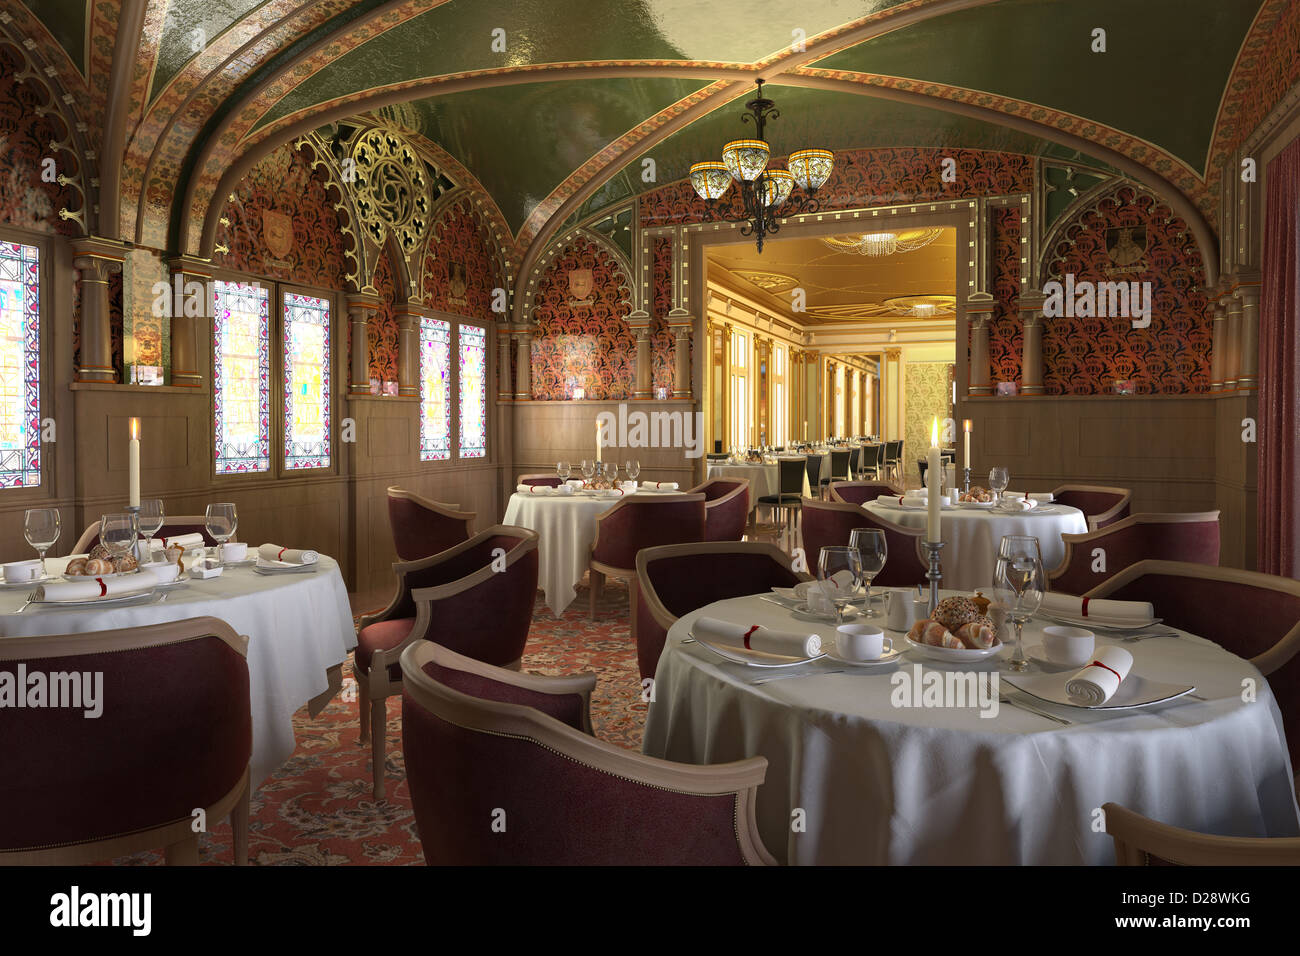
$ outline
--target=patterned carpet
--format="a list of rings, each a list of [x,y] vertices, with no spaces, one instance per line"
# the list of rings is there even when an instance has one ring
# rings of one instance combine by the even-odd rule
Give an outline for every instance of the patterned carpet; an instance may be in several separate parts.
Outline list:
[[[424,864],[409,798],[401,749],[400,696],[388,700],[387,799],[376,803],[371,796],[369,747],[358,744],[358,715],[354,684],[345,676],[344,691],[315,719],[302,710],[294,717],[296,751],[251,798],[250,863],[258,865]],[[610,580],[605,587],[594,623],[587,618],[589,594],[586,586],[558,621],[539,598],[522,665],[527,672],[563,676],[589,670],[599,675],[591,706],[595,736],[630,749],[639,749],[647,708],[641,701],[635,649],[630,637],[627,589]],[[200,862],[207,864],[233,864],[231,828],[225,820],[200,840]],[[113,862],[128,865],[162,864],[162,852],[125,857]]]

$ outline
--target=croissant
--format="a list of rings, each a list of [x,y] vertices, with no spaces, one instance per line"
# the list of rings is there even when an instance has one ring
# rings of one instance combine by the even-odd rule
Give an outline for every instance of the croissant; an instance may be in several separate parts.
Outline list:
[[[957,637],[942,624],[933,620],[924,619],[916,622],[908,633],[909,639],[916,643],[949,648],[961,648],[965,646]]]
[[[108,559],[92,558],[86,561],[83,574],[94,576],[98,576],[113,573],[114,569],[113,564]]]
[[[973,649],[985,649],[995,646],[997,642],[996,629],[988,618],[981,618],[961,626],[956,632],[956,636],[964,646]]]
[[[85,574],[85,570],[88,559],[84,557],[79,557],[69,561],[65,569],[65,573],[71,575],[81,575]]]

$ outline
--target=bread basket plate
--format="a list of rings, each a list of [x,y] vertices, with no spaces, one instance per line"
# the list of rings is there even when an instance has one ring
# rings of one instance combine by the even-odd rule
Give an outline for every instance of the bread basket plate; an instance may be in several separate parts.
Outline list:
[[[1136,708],[1173,700],[1195,691],[1197,686],[1154,681],[1132,674],[1125,678],[1116,692],[1108,701],[1098,705],[1087,705],[1072,699],[1066,691],[1066,684],[1081,668],[1072,668],[1068,672],[1036,675],[1002,675],[1001,679],[1015,688],[1046,703],[1078,709],[1097,710],[1119,710]]]
[[[923,644],[914,641],[909,637],[903,636],[910,650],[916,651],[920,656],[939,661],[951,663],[970,663],[984,660],[998,654],[1004,646],[1001,642],[987,649],[956,648],[948,648]]]
[[[790,667],[808,663],[826,657],[825,653],[809,657],[780,655],[717,644],[700,638],[691,631],[690,636],[696,643],[728,661],[756,667],[771,668]]]
[[[97,578],[107,580],[117,578],[128,577],[140,573],[138,568],[134,570],[123,572],[113,572],[102,574],[78,574],[70,573],[65,571],[62,576],[63,580],[74,581],[78,581]]]

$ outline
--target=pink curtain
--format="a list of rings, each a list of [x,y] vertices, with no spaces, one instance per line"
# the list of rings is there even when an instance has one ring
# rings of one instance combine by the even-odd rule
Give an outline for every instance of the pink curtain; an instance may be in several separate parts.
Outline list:
[[[1291,578],[1297,577],[1296,547],[1300,528],[1300,484],[1297,466],[1300,426],[1300,205],[1300,138],[1280,153],[1267,167],[1260,329],[1260,359],[1258,453],[1258,570]]]

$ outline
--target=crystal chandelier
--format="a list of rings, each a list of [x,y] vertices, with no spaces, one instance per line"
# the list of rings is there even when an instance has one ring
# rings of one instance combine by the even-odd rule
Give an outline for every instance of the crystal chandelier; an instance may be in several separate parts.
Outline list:
[[[836,251],[875,257],[889,256],[899,252],[908,252],[917,250],[934,242],[942,233],[941,227],[931,229],[913,229],[900,232],[880,232],[846,236],[824,237],[822,242]]]
[[[819,211],[816,191],[830,178],[834,165],[834,154],[826,149],[803,149],[789,154],[786,169],[769,168],[770,148],[764,137],[765,121],[780,115],[773,101],[762,96],[763,79],[757,79],[757,97],[745,103],[747,111],[741,115],[742,122],[755,122],[756,138],[732,141],[723,148],[722,162],[703,162],[694,164],[690,170],[690,180],[697,194],[711,206],[725,194],[733,180],[739,184],[742,208],[738,213],[724,212],[721,217],[728,221],[744,223],[740,231],[743,236],[755,235],[758,252],[762,252],[765,236],[779,232],[778,210],[789,200],[796,185],[808,194],[795,198],[783,212],[786,216]]]

